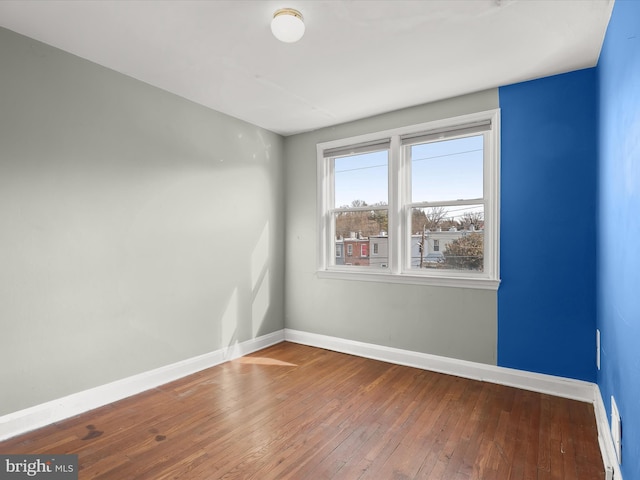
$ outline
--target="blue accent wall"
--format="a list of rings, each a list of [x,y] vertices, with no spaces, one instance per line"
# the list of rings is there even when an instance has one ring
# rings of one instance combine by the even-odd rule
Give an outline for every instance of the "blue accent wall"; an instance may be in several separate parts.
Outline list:
[[[592,68],[499,88],[501,115],[501,203],[500,264],[502,281],[498,293],[498,365],[513,368],[595,382],[596,277],[596,208],[597,130],[596,71]]]
[[[598,308],[597,321],[602,343],[601,368],[597,379],[610,419],[610,399],[613,394],[620,411],[623,429],[622,446],[622,473],[625,480],[640,480],[640,2],[616,0],[597,69],[599,93],[599,180],[598,263],[597,267],[598,289]]]

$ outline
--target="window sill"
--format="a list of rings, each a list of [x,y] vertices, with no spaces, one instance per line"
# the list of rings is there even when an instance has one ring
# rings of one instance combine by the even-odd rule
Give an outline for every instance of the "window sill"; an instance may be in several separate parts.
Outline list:
[[[332,271],[334,270],[321,270],[317,271],[317,278],[328,279],[360,281],[399,284],[408,284],[447,287],[492,290],[497,290],[501,281],[487,278],[479,278],[444,276],[427,276],[421,275],[362,272]]]

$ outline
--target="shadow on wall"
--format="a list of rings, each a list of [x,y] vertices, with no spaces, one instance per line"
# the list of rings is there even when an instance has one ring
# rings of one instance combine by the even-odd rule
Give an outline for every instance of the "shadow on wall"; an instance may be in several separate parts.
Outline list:
[[[263,324],[270,305],[269,262],[269,222],[266,222],[258,240],[254,247],[251,257],[251,338],[254,339],[260,335]],[[238,287],[234,287],[222,317],[221,326],[221,339],[225,361],[237,355],[237,346],[239,342],[240,313],[241,309]]]
[[[269,223],[266,222],[258,241],[253,250],[251,258],[252,298],[252,338],[257,338],[269,307],[270,299],[269,270],[268,266],[269,250]]]

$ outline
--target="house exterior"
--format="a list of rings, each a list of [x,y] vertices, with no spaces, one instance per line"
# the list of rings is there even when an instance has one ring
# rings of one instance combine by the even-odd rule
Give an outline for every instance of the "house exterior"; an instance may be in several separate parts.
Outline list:
[[[359,234],[351,233],[350,237],[343,239],[342,243],[343,245],[343,251],[344,265],[365,266],[369,266],[369,239]],[[337,243],[336,245],[336,261],[337,259]]]
[[[387,232],[381,232],[380,235],[357,239],[344,239],[340,238],[336,240],[336,265],[367,265],[382,268],[387,268],[389,259],[389,238]],[[450,243],[470,233],[477,233],[484,234],[481,230],[477,231],[472,228],[468,230],[459,230],[452,228],[445,231],[425,231],[425,241],[426,249],[422,258],[423,266],[432,266],[444,262],[444,253]],[[411,268],[420,268],[421,257],[420,246],[422,239],[422,234],[417,233],[411,236]],[[368,248],[368,257],[361,254]]]
[[[337,239],[336,238],[335,249],[335,264],[338,265],[344,265],[345,263],[344,239],[341,237]]]
[[[377,236],[373,236],[369,237],[370,246],[369,248],[370,252],[369,265],[380,268],[388,268],[388,236],[386,232],[382,232]]]
[[[444,262],[444,252],[447,250],[447,246],[454,241],[457,240],[470,233],[479,233],[483,234],[483,231],[477,231],[472,228],[468,230],[460,230],[453,227],[444,231],[440,229],[433,231],[426,230],[424,234],[425,242],[425,250],[422,258],[423,266],[434,266],[432,265]],[[411,268],[420,268],[421,255],[420,246],[422,239],[422,233],[415,233],[411,239]]]

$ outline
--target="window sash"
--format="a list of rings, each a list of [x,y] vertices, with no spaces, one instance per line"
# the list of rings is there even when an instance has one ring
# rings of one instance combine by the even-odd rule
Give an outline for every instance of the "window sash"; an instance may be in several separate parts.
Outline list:
[[[378,151],[388,150],[390,145],[390,138],[383,138],[358,144],[326,149],[323,153],[324,158],[336,158],[340,157],[358,155],[358,154],[371,153]]]
[[[490,131],[492,128],[492,123],[490,119],[449,127],[442,127],[420,132],[413,133],[400,136],[402,146],[409,146],[424,143],[430,143],[436,141],[441,141],[461,137],[467,137]]]
[[[319,237],[318,262],[318,275],[322,277],[380,281],[395,283],[413,283],[495,289],[499,283],[499,244],[499,110],[489,111],[361,136],[318,144],[318,233]],[[485,264],[483,272],[436,271],[420,272],[410,268],[411,245],[410,214],[412,208],[424,208],[449,205],[474,205],[483,204],[485,219]],[[483,198],[465,199],[461,200],[411,203],[410,193],[411,183],[410,168],[403,150],[416,144],[481,134],[485,136],[483,156]],[[384,272],[365,271],[353,266],[336,265],[332,260],[335,256],[334,215],[342,212],[383,210],[388,209],[388,269]],[[333,157],[348,155],[380,150],[385,148],[389,150],[388,164],[389,194],[388,206],[335,208],[333,204]]]
[[[389,206],[387,205],[377,205],[375,206],[349,207],[338,207],[330,209],[329,213],[348,213],[376,211],[384,210],[388,210]]]

